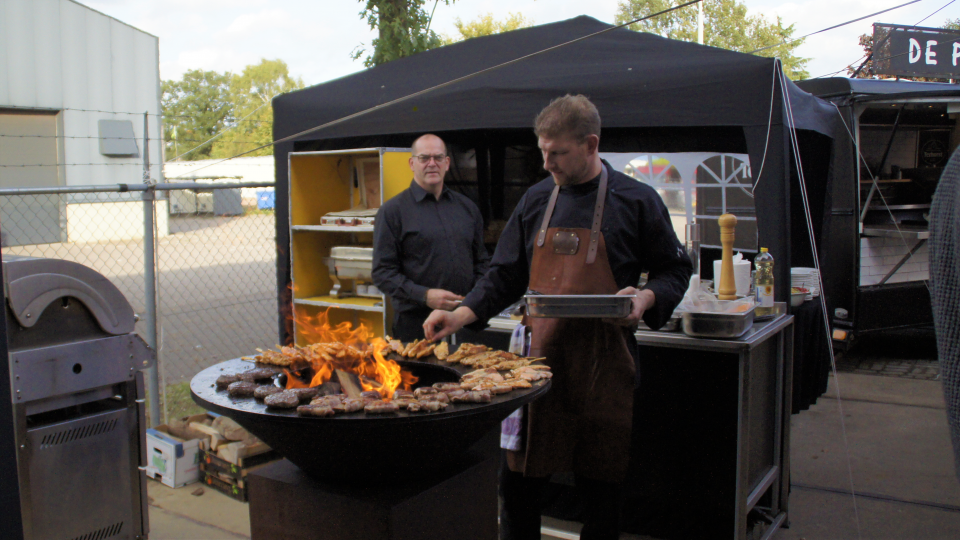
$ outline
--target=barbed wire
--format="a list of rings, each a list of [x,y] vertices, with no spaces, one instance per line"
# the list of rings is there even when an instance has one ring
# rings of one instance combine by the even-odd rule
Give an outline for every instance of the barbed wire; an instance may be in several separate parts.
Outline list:
[[[142,141],[143,137],[105,137],[89,135],[85,136],[49,135],[24,135],[0,134],[0,138],[40,138],[63,139],[88,139],[111,140],[127,140]],[[203,139],[171,139],[167,138],[161,139],[147,137],[147,141],[161,141],[169,143],[178,142],[197,142]],[[261,141],[225,141],[227,142],[237,144],[243,143],[248,144],[261,144]]]
[[[62,163],[40,164],[1,164],[0,168],[19,168],[42,167],[61,167],[84,166],[130,166],[143,167],[142,160],[137,162],[115,163]],[[268,166],[273,167],[274,163],[247,163],[246,166]],[[161,163],[162,162],[149,163],[150,166],[160,166],[178,163],[169,161]],[[269,156],[253,156],[256,157],[271,157]],[[192,163],[190,162],[179,162],[180,163]],[[209,160],[220,158],[210,158]],[[131,158],[135,160],[140,158]]]
[[[9,105],[0,105],[0,112],[4,109],[10,109],[36,111],[65,111],[88,112],[92,112],[114,114],[124,114],[142,116],[145,114],[158,117],[163,116],[172,117],[195,118],[191,116],[173,115],[166,115],[162,113],[151,113],[143,111],[139,112],[114,111],[64,107],[36,107]]]

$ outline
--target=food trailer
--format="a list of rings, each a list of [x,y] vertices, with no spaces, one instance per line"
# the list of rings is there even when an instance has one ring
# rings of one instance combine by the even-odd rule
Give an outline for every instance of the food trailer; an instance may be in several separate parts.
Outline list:
[[[928,218],[932,198],[945,165],[960,141],[956,119],[960,109],[960,88],[953,84],[887,80],[833,78],[802,81],[797,86],[834,104],[849,133],[835,142],[834,153],[845,160],[830,189],[821,252],[830,254],[821,259],[821,267],[835,344],[848,347],[859,338],[879,331],[933,324],[929,291]]]

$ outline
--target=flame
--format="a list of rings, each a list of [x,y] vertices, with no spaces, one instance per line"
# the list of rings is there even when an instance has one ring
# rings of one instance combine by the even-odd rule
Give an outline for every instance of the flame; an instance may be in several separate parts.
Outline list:
[[[410,373],[402,370],[398,363],[385,357],[389,344],[383,339],[375,336],[370,328],[362,323],[356,328],[349,322],[343,322],[331,327],[328,316],[329,309],[314,317],[294,309],[294,318],[301,336],[310,344],[303,347],[283,347],[280,352],[293,359],[291,369],[287,370],[287,388],[308,387],[318,386],[330,380],[336,370],[341,370],[358,376],[362,390],[378,392],[383,398],[391,399],[395,390],[401,387],[409,391],[418,379]],[[305,374],[310,377],[309,384],[303,380]]]

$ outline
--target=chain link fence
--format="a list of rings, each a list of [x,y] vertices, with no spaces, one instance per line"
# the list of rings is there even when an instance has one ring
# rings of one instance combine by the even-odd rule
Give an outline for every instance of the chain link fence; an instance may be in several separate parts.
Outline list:
[[[142,201],[143,192],[127,191],[121,186],[32,190],[0,189],[0,240],[3,254],[64,259],[85,265],[104,275],[120,289],[139,316],[137,332],[149,343],[147,321],[148,242],[154,241],[153,273],[155,277],[159,387],[162,397],[161,422],[190,410],[188,382],[200,370],[227,359],[254,354],[256,348],[272,348],[278,341],[277,317],[275,215],[271,204],[258,204],[258,197],[249,196],[267,184],[231,184],[228,188],[209,184],[189,189],[178,189],[176,184],[155,185],[156,200]],[[153,214],[153,229],[145,231],[145,207]]]

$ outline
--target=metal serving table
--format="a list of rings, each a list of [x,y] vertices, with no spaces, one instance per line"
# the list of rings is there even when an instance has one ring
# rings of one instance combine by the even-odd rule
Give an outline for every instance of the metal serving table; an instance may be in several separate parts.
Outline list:
[[[782,315],[770,321],[757,323],[743,336],[736,339],[698,339],[676,332],[638,331],[641,369],[640,384],[635,398],[633,466],[628,479],[625,516],[638,516],[633,522],[624,522],[624,530],[666,538],[769,538],[786,523],[789,488],[789,443],[793,364],[793,316]],[[662,517],[652,526],[642,518],[652,503]]]

